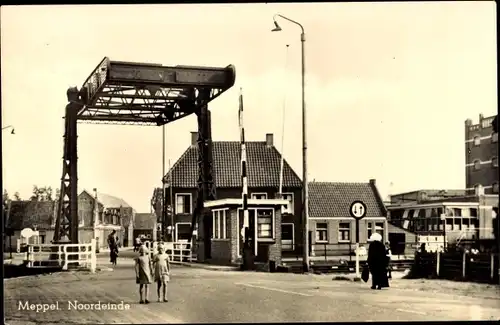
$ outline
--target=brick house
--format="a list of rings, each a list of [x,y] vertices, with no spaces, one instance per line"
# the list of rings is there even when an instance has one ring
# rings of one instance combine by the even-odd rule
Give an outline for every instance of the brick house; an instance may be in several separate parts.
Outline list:
[[[480,114],[478,124],[473,124],[472,120],[469,119],[465,121],[465,151],[466,163],[465,167],[466,187],[470,194],[473,194],[475,187],[482,186],[486,194],[494,194],[498,195],[499,191],[498,143],[498,134],[495,130],[494,126],[498,124],[496,116],[486,117]]]
[[[95,196],[84,190],[78,197],[78,209],[79,223],[78,227],[79,241],[80,243],[90,242],[94,238],[98,239],[99,247],[107,247],[107,235],[113,230],[117,230],[120,243],[126,246],[131,239],[133,226],[130,228],[130,221],[133,220],[134,211],[127,203],[118,198],[104,194],[98,192],[98,214],[99,218],[95,220]],[[55,200],[49,201],[37,201],[29,200],[27,201],[11,201],[7,225],[13,230],[14,235],[10,237],[11,242],[7,244],[4,239],[4,247],[17,247],[17,242],[20,238],[21,229],[28,228],[39,231],[39,238],[32,240],[37,240],[41,244],[49,244],[53,239],[59,201]]]
[[[309,229],[311,241],[311,256],[341,256],[348,255],[353,252],[355,241],[355,221],[350,215],[349,209],[352,202],[359,200],[363,201],[367,207],[366,215],[360,222],[359,236],[360,244],[366,244],[372,233],[377,232],[381,234],[386,242],[388,237],[386,211],[382,198],[378,191],[374,180],[370,180],[369,183],[314,182],[309,183]]]
[[[198,160],[197,132],[191,132],[191,144],[175,163],[165,177],[165,183],[171,179],[172,187],[172,196],[168,188],[166,195],[166,203],[169,207],[172,202],[174,218],[167,217],[167,226],[171,225],[173,220],[174,236],[174,241],[182,241],[188,238],[191,227],[192,215],[197,197]],[[273,140],[273,134],[266,134],[265,141],[246,141],[248,174],[249,199],[273,199],[278,198],[280,173],[281,155],[274,145]],[[217,199],[241,198],[242,188],[240,169],[241,146],[239,141],[214,141],[212,148],[214,176],[217,193]],[[283,249],[289,251],[296,249],[295,241],[300,241],[302,237],[300,230],[302,207],[302,184],[301,180],[284,159],[283,178],[283,194],[285,199],[291,201],[289,205],[283,208],[282,223],[281,227]],[[151,203],[157,215],[161,217],[161,202],[156,201]],[[158,188],[155,193],[162,190]]]

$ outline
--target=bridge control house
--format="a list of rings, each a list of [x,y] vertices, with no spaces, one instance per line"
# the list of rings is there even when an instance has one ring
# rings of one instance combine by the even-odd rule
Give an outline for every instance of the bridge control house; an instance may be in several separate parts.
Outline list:
[[[242,198],[224,199],[205,202],[204,206],[211,209],[213,221],[212,238],[212,260],[222,262],[220,263],[229,262],[235,264],[240,263],[243,255],[243,243],[241,231],[243,227],[243,221]],[[252,234],[254,246],[254,254],[256,258],[256,262],[262,262],[273,261],[277,264],[281,263],[282,252],[281,241],[282,208],[289,203],[287,200],[277,199],[248,199],[249,228]]]

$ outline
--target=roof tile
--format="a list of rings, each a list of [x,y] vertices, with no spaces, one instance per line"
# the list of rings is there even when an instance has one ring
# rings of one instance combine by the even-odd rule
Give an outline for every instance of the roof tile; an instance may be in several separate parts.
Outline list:
[[[269,146],[264,142],[246,142],[248,174],[248,187],[278,187],[280,175],[281,155],[274,146]],[[212,151],[214,171],[214,175],[216,187],[223,188],[228,188],[241,187],[241,147],[240,142],[236,141],[213,141]],[[167,180],[172,172],[173,187],[188,188],[196,188],[198,176],[198,150],[197,146],[190,146],[176,162],[166,176]],[[301,180],[285,160],[283,171],[283,187],[299,188],[302,186]]]

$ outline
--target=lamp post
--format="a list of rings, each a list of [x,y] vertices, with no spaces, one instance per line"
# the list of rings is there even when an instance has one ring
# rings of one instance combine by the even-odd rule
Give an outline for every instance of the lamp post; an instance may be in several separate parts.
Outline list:
[[[277,32],[282,30],[276,20],[277,17],[281,18],[299,26],[301,30],[301,77],[302,111],[302,144],[303,186],[303,199],[304,203],[303,210],[303,219],[304,228],[303,241],[303,264],[304,272],[309,272],[309,210],[308,206],[309,204],[308,189],[307,166],[307,147],[306,124],[305,92],[305,34],[304,27],[299,23],[291,19],[279,14],[275,14],[273,18],[275,27],[272,31]]]
[[[166,241],[166,192],[165,171],[165,135],[166,137],[165,123],[162,127],[162,205],[161,226],[162,224],[161,231],[162,241]]]
[[[12,129],[11,134],[15,134],[15,130],[13,126],[11,125],[7,125],[9,126],[2,127],[2,131],[9,129]]]

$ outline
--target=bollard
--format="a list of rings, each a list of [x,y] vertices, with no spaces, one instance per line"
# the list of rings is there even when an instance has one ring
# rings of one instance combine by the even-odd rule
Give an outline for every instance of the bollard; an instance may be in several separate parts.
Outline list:
[[[467,254],[464,250],[463,254],[462,263],[462,278],[465,278],[466,276],[466,258]]]
[[[436,261],[436,273],[437,277],[439,277],[440,271],[440,252],[441,251],[437,250]]]

